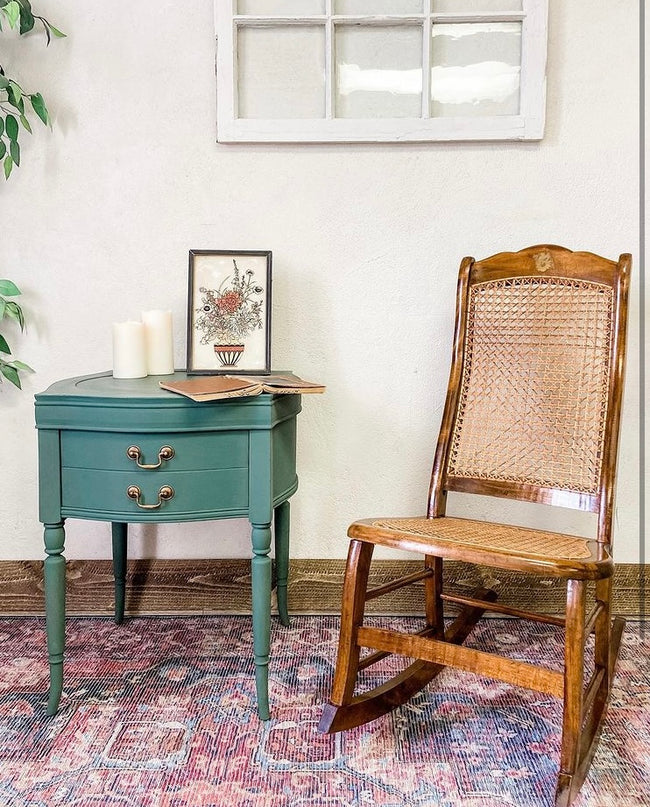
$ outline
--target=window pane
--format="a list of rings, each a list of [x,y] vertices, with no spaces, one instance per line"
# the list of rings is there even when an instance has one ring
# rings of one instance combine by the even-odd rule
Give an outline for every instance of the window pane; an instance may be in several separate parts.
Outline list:
[[[447,12],[454,13],[497,12],[522,11],[522,0],[432,0],[432,12],[443,13]]]
[[[278,16],[308,16],[325,13],[325,0],[238,0],[238,6],[237,11],[241,15]]]
[[[359,14],[370,15],[423,13],[423,0],[334,0],[333,7],[333,13],[343,15],[355,15]]]
[[[431,115],[472,117],[502,115],[515,115],[519,113],[521,49],[521,23],[464,23],[460,24],[433,24],[431,83]]]
[[[416,25],[408,26],[344,26],[336,27],[336,86],[335,113],[337,117],[354,118],[378,118],[421,117],[422,79],[422,28]]]
[[[290,26],[256,27],[239,26],[237,41],[239,118],[271,119],[321,118],[325,116],[325,26]]]

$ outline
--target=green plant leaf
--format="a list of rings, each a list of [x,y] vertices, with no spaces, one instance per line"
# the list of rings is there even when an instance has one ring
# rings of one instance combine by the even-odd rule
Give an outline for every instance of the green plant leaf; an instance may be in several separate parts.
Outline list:
[[[4,319],[6,305],[6,301],[2,298],[0,298],[0,320]]]
[[[3,167],[4,171],[5,179],[8,179],[11,173],[13,166],[13,161],[10,155],[7,155],[4,160]]]
[[[5,378],[13,384],[20,389],[22,389],[19,376],[17,370],[9,365],[4,363],[0,365],[0,371]]]
[[[0,334],[0,352],[7,354],[11,354],[11,351],[5,338]]]
[[[0,89],[4,89],[8,87],[9,86],[10,80],[5,77],[4,75],[0,75]]]
[[[59,30],[53,26],[48,22],[47,24],[50,31],[54,37],[59,38],[66,38],[67,36],[65,33]]]
[[[12,114],[7,114],[5,122],[6,133],[10,140],[16,140],[18,136],[19,128],[17,120]]]
[[[21,293],[18,287],[12,281],[5,279],[0,279],[0,294],[6,296],[19,296]]]
[[[13,140],[10,143],[10,153],[14,163],[17,167],[20,166],[20,147],[17,141]]]
[[[4,142],[5,141],[0,140],[0,160],[3,158],[6,152],[6,146]]]
[[[17,360],[13,360],[10,364],[19,370],[27,371],[31,372],[35,372],[32,367],[21,361]]]
[[[49,115],[43,98],[40,93],[30,95],[31,104],[35,112],[46,126],[49,122]]]
[[[23,113],[20,117],[20,121],[24,128],[31,134],[32,134],[32,129],[30,124],[28,120]]]
[[[10,80],[7,90],[10,102],[17,105],[20,100],[22,96],[22,92],[20,87],[14,80]]]
[[[21,35],[26,33],[32,30],[35,22],[34,17],[28,4],[22,3],[20,10],[20,26],[19,31]]]
[[[10,318],[14,319],[20,324],[21,330],[24,329],[24,315],[22,310],[19,304],[12,301],[8,301],[10,302],[6,302],[5,315]]]
[[[19,115],[23,115],[25,110],[24,101],[22,96],[16,101],[9,99],[11,104],[15,107],[19,114]]]
[[[6,15],[9,22],[10,27],[14,28],[19,19],[20,15],[20,6],[16,0],[10,0],[10,2],[2,9]]]
[[[8,98],[9,103],[17,109],[22,114],[24,114],[24,102],[20,88],[12,82],[10,86],[7,90]]]
[[[0,117],[0,137],[3,135],[4,131],[4,119],[1,115]]]

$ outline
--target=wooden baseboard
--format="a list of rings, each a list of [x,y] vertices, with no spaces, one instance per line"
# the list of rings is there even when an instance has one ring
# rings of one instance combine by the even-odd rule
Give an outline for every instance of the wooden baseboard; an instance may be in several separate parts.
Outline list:
[[[130,561],[128,566],[126,611],[131,615],[250,613],[250,560],[186,560],[152,559]],[[556,579],[545,579],[483,567],[472,567],[450,561],[444,568],[447,590],[468,594],[480,584],[497,589],[500,602],[551,614],[563,614],[565,598],[563,582]],[[289,608],[295,614],[339,613],[345,560],[292,560],[289,584]],[[114,604],[112,566],[109,560],[73,560],[67,562],[67,613],[71,615],[111,615]],[[44,606],[42,561],[0,561],[0,615],[44,615]],[[633,564],[619,564],[616,569],[614,601],[614,612],[622,616],[645,618],[646,573],[650,567]],[[397,591],[369,603],[367,611],[379,614],[418,614],[422,613],[423,589],[421,583]],[[419,569],[418,561],[377,561],[373,562],[371,579],[374,586]]]

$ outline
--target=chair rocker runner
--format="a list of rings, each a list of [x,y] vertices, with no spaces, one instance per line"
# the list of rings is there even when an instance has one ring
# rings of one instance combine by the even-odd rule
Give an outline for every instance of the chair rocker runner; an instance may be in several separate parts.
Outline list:
[[[371,721],[409,700],[448,665],[563,698],[562,743],[555,803],[560,807],[570,805],[585,778],[594,753],[610,692],[624,621],[611,615],[613,500],[623,378],[631,255],[624,254],[615,262],[587,253],[544,244],[479,261],[465,257],[460,266],[453,354],[446,402],[432,471],[426,518],[374,518],[353,523],[347,532],[351,539],[345,576],[338,655],[330,702],[325,708],[318,730],[332,733]],[[442,566],[444,558],[567,580],[565,618],[532,613],[496,603],[496,592],[481,588],[470,597],[443,593]],[[494,496],[578,509],[598,514],[595,539],[444,515],[448,491]],[[486,611],[549,623],[565,629],[564,673],[462,646],[473,627]],[[365,602],[419,580],[425,591],[425,627],[416,635],[364,625]],[[370,564],[375,544],[424,554],[423,571],[367,591]],[[415,660],[402,672],[371,691],[354,695],[358,672],[392,653]],[[585,643],[594,632],[594,672],[585,684]],[[460,614],[447,629],[443,621],[443,602],[461,604]],[[587,615],[586,588],[595,586],[595,606]],[[361,657],[362,647],[375,651]]]

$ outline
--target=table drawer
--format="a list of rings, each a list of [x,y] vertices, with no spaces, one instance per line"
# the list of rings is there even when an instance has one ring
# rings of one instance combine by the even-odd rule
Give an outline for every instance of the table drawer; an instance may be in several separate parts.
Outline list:
[[[63,468],[76,468],[106,470],[132,470],[147,474],[154,470],[157,476],[164,471],[189,471],[211,469],[245,468],[248,464],[248,432],[233,431],[205,433],[201,432],[175,433],[98,432],[63,430],[61,434],[61,463]],[[160,454],[162,447],[170,447],[173,451],[173,457],[161,461]],[[128,456],[126,451],[131,447],[138,450],[131,453],[136,454],[137,460]],[[154,469],[140,469],[137,464],[144,465],[160,465]]]
[[[166,520],[217,517],[246,509],[248,505],[248,469],[226,469],[148,474],[140,471],[103,471],[78,468],[62,468],[62,513],[66,516],[88,517],[127,521]],[[126,495],[130,486],[136,486],[141,490],[140,505],[161,505],[154,508],[140,507],[135,500]],[[160,501],[159,492],[164,485],[173,488],[173,498]]]

